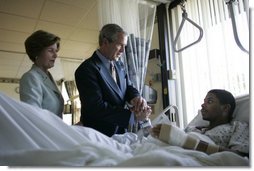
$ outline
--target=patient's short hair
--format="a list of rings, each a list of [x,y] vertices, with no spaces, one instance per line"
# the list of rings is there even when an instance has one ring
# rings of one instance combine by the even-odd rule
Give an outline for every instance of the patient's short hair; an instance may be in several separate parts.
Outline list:
[[[220,103],[224,105],[225,104],[230,104],[231,107],[229,113],[229,119],[231,122],[233,114],[233,113],[235,109],[236,104],[234,96],[228,91],[221,89],[213,89],[211,90],[207,93],[211,93],[213,94],[219,99]]]
[[[26,52],[30,59],[34,62],[35,60],[45,48],[54,44],[57,43],[57,47],[59,50],[60,46],[60,37],[57,36],[53,34],[42,30],[38,30],[31,34],[25,41],[25,46]]]

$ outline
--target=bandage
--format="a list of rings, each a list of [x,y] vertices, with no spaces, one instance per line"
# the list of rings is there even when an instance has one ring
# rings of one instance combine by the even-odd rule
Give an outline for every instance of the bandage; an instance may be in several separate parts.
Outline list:
[[[196,150],[206,152],[204,153],[210,154],[215,153],[219,151],[219,146],[214,144],[208,143],[204,141],[200,140],[197,146],[197,148],[195,148]]]
[[[183,130],[177,127],[176,126],[163,124],[161,127],[159,138],[161,140],[174,146],[178,146],[182,147],[186,149],[193,149],[195,150],[204,152],[208,154],[211,154],[219,151],[219,146],[217,145],[208,143],[190,135],[185,133]]]
[[[199,139],[192,137],[189,135],[187,135],[187,137],[182,147],[188,149],[196,149],[199,143]]]
[[[206,152],[208,154],[210,154],[215,153],[219,151],[219,146],[214,144],[208,144],[208,146]]]
[[[171,145],[178,146],[190,149],[194,149],[196,146],[198,142],[198,140],[194,138],[193,138],[187,134],[181,129],[173,125],[169,125],[163,124],[160,131],[159,139],[170,144]]]

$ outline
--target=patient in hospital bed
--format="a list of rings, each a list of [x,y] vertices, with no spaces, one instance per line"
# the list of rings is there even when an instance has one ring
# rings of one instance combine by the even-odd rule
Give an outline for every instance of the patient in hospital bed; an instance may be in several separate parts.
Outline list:
[[[248,123],[243,122],[239,121],[232,121],[232,117],[236,104],[235,99],[231,93],[227,91],[218,89],[213,89],[208,92],[201,107],[202,107],[201,111],[203,120],[209,121],[209,125],[205,126],[191,126],[186,128],[185,132],[179,128],[172,125],[160,124],[155,126],[151,131],[151,135],[171,145],[175,145],[183,147],[183,148],[192,149],[205,152],[208,154],[210,154],[222,151],[230,151],[234,152],[243,156],[248,156],[249,152],[249,128]]]
[[[175,148],[178,146],[171,146],[151,136],[145,137],[141,139],[134,133],[128,133],[121,135],[116,135],[110,138],[93,129],[80,126],[70,126],[66,124],[58,117],[47,111],[13,99],[5,95],[0,92],[0,123],[1,127],[0,132],[0,165],[15,166],[32,166],[36,165],[43,166],[49,166],[53,165],[62,166],[148,166],[205,166],[209,165],[220,166],[249,166],[249,160],[233,153],[215,153],[207,156],[204,152],[186,150],[179,148]]]

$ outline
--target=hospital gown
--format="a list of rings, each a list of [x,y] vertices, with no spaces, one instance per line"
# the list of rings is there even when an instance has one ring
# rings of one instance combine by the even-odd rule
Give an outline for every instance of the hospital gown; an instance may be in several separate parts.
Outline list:
[[[216,126],[212,129],[208,130],[207,128],[204,128],[200,130],[195,127],[189,127],[184,130],[187,132],[198,132],[203,134],[207,136],[212,140],[213,140],[215,144],[234,150],[245,153],[249,153],[249,127],[247,123],[239,121],[234,121],[231,123]]]

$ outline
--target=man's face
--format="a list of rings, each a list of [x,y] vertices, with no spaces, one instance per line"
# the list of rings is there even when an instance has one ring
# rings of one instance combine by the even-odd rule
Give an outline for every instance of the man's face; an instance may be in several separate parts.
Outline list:
[[[107,56],[110,60],[118,60],[122,55],[125,49],[125,47],[127,44],[127,36],[123,33],[118,33],[117,38],[117,40],[113,42],[109,43],[109,41],[106,46],[107,46],[108,51]]]
[[[209,121],[214,121],[221,117],[223,114],[223,105],[221,104],[220,103],[219,99],[213,94],[212,93],[208,93],[205,98],[204,101],[204,103],[200,106],[202,107],[201,111],[203,119]]]

